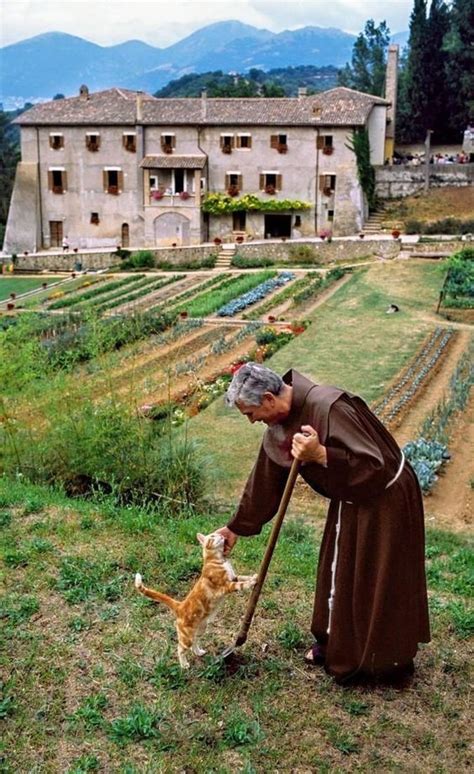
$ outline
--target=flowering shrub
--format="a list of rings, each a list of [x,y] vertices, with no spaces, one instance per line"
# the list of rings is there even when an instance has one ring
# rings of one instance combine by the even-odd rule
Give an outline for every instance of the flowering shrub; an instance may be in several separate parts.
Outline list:
[[[186,191],[182,191],[179,195],[181,200],[186,200],[190,198],[190,194]]]
[[[322,229],[319,234],[319,237],[323,240],[325,240],[327,238],[329,241],[332,237],[332,231],[328,229]]]
[[[295,275],[291,272],[283,272],[276,277],[267,280],[256,287],[237,298],[232,300],[219,309],[216,314],[222,317],[233,316],[240,311],[262,299],[278,287],[279,287],[294,279]]]
[[[164,196],[165,195],[163,191],[160,190],[156,190],[152,192],[152,198],[155,200],[161,200]]]
[[[229,196],[228,194],[216,193],[208,193],[204,198],[202,205],[202,210],[211,214],[218,215],[227,214],[236,211],[265,211],[269,212],[288,211],[301,211],[309,209],[312,204],[298,200],[281,199],[277,200],[263,200],[252,194],[247,194],[238,198]]]

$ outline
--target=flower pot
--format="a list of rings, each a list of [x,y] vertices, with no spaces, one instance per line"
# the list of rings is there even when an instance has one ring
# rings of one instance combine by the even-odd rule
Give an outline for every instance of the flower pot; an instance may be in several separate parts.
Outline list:
[[[72,278],[75,278],[76,276],[76,272],[72,272],[71,275]]]
[[[42,284],[42,288],[45,289],[47,288],[48,284],[47,282],[43,282]]]
[[[8,302],[7,305],[7,310],[11,310],[15,309],[15,304],[11,302]]]
[[[243,243],[244,239],[242,236],[238,236],[236,239],[236,242],[239,244]]]
[[[359,236],[360,239],[364,239],[365,235],[364,233],[360,233]]]
[[[215,239],[213,240],[215,245],[219,245],[223,242],[222,241],[219,237],[215,237],[217,238],[213,238]]]
[[[392,236],[394,239],[398,239],[400,236],[400,231],[396,229],[395,229],[391,232],[392,234]]]
[[[179,317],[180,315],[180,319],[186,319],[188,316],[188,312],[186,311],[181,311]]]

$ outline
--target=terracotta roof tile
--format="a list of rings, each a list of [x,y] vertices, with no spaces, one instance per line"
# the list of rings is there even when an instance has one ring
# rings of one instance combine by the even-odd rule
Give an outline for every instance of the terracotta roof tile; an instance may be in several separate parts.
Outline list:
[[[137,92],[117,88],[89,94],[88,98],[76,97],[39,104],[19,116],[14,122],[22,125],[134,125],[139,122],[148,125],[227,125],[238,126],[261,125],[286,126],[290,125],[329,126],[364,125],[374,105],[390,105],[385,99],[344,88],[339,87],[316,95],[298,98],[194,98],[158,99],[146,93],[142,94],[142,120],[137,122]]]
[[[198,169],[202,169],[205,165],[208,157],[204,155],[188,155],[166,154],[160,154],[158,155],[150,155],[145,157],[140,164],[140,167],[149,169],[152,168],[175,168]]]

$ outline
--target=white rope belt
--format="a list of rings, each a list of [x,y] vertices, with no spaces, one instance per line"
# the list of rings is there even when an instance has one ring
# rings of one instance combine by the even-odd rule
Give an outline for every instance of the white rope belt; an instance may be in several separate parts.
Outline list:
[[[331,628],[331,624],[336,588],[336,576],[339,548],[339,539],[341,524],[342,508],[343,502],[339,500],[338,509],[338,516],[336,526],[336,532],[333,559],[331,566],[331,582],[330,595],[328,601],[328,625],[327,632],[329,635]],[[398,479],[404,469],[405,461],[405,456],[402,450],[401,453],[401,459],[399,467],[394,477],[389,481],[385,487],[386,490],[391,487]],[[353,504],[349,501],[345,501],[349,504]]]

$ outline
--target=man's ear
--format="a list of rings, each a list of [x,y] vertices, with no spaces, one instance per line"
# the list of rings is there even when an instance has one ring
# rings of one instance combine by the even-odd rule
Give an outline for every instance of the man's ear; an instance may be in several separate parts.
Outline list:
[[[275,395],[269,391],[267,391],[263,393],[263,399],[266,399],[267,403],[272,406],[274,405],[275,401]]]
[[[197,537],[198,542],[203,546],[205,545],[206,540],[206,536],[201,533],[197,533],[196,537]]]

